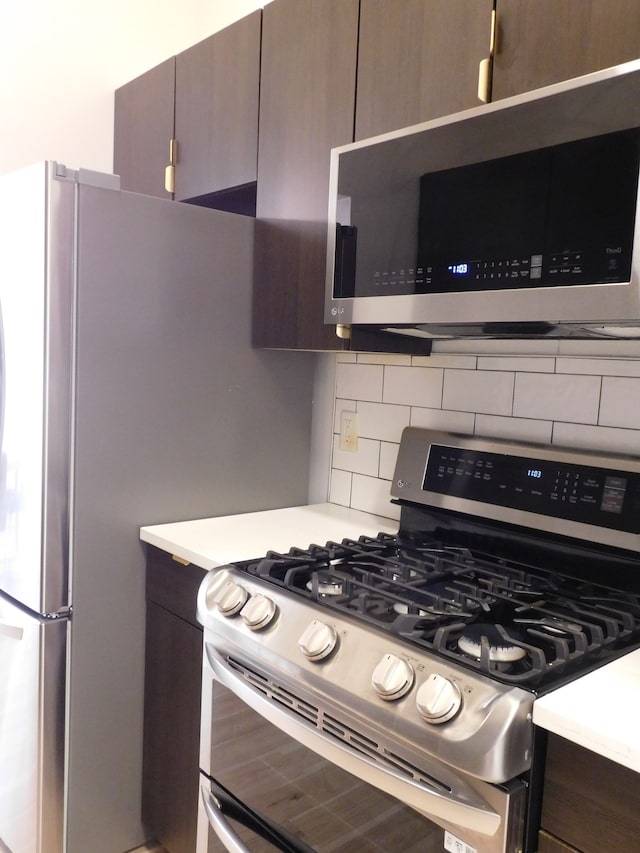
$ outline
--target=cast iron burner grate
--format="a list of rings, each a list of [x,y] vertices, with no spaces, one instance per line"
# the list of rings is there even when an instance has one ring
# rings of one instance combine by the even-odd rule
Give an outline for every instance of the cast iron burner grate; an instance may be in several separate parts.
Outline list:
[[[239,569],[327,608],[334,609],[389,632],[416,646],[502,681],[529,687],[543,686],[607,660],[621,649],[640,643],[640,597],[539,567],[428,539],[419,542],[381,533],[377,536],[291,549],[287,554],[270,551],[264,558],[235,564]]]

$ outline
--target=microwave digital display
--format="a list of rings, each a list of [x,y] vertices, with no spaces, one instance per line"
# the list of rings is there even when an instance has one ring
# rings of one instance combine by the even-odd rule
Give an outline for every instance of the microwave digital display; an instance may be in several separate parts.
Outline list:
[[[528,286],[547,287],[628,281],[631,267],[633,234],[640,153],[640,129],[633,129],[447,170],[421,175],[416,268],[421,271],[419,285],[414,292],[424,293],[460,290],[500,290]]]

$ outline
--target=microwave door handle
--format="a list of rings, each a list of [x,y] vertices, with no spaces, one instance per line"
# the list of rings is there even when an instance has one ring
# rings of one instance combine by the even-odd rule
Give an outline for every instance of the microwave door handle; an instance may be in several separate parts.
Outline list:
[[[212,828],[220,841],[229,853],[251,853],[251,852],[233,830],[223,814],[220,803],[214,795],[202,785],[201,791],[203,803],[207,817]]]
[[[227,687],[248,706],[299,742],[338,766],[410,805],[430,819],[440,819],[488,836],[493,836],[500,828],[501,818],[477,793],[468,789],[461,794],[439,790],[422,782],[418,783],[387,768],[382,768],[373,760],[340,743],[329,739],[304,719],[292,718],[285,710],[275,706],[267,699],[253,690],[251,686],[227,664],[210,644],[206,642],[206,657],[217,680]]]

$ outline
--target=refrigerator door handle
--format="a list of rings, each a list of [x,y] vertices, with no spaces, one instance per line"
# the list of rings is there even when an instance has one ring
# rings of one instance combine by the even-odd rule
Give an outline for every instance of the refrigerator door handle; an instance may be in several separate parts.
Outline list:
[[[19,641],[22,640],[24,632],[22,627],[15,625],[0,618],[0,636],[5,636],[11,639]]]

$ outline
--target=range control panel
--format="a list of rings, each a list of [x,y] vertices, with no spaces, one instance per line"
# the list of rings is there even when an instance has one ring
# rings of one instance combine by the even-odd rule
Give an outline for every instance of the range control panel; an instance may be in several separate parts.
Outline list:
[[[577,464],[516,456],[485,451],[432,444],[429,453],[423,485],[423,490],[462,498],[615,529],[631,533],[640,533],[640,477],[637,473],[612,470]]]

